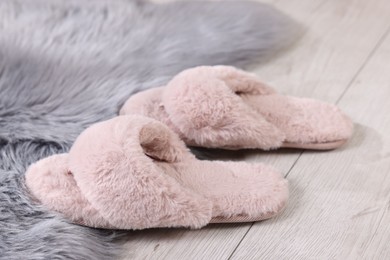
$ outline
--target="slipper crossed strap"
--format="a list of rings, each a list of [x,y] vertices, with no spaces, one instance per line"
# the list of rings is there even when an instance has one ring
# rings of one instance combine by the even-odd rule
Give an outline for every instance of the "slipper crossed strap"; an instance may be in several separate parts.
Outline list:
[[[26,175],[26,183],[33,197],[49,209],[60,213],[72,222],[91,227],[125,229],[140,229],[162,227],[182,227],[199,228],[211,223],[257,221],[272,217],[282,210],[288,197],[287,181],[274,169],[260,163],[201,161],[194,157],[175,133],[162,123],[152,119],[139,116],[122,116],[95,124],[84,131],[77,139],[68,153],[48,157],[39,161],[28,168]]]
[[[186,70],[178,74],[165,86],[138,93],[129,98],[120,111],[120,115],[131,114],[138,114],[148,116],[163,122],[176,132],[187,145],[211,148],[240,149],[262,149],[267,150],[283,147],[316,149],[320,150],[337,148],[346,142],[351,136],[353,127],[351,120],[338,109],[335,105],[311,99],[286,96],[280,94],[260,81],[252,74],[227,66],[203,66]]]

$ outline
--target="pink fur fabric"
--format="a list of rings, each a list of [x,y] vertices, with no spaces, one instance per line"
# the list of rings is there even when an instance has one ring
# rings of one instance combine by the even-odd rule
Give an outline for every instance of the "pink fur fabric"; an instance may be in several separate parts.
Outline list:
[[[120,116],[113,119],[93,125],[84,131],[77,139],[68,154],[55,155],[41,160],[29,167],[26,174],[26,183],[33,197],[49,209],[60,213],[73,222],[92,227],[126,229],[141,229],[159,227],[181,227],[200,228],[211,222],[238,222],[262,220],[274,216],[282,210],[288,198],[288,190],[287,181],[274,169],[259,163],[252,164],[243,162],[199,161],[189,151],[179,137],[166,126],[158,121],[140,116]]]
[[[287,147],[321,149],[329,149],[338,147],[351,137],[353,126],[352,121],[334,105],[311,99],[291,97],[278,94],[271,88],[260,81],[252,74],[227,66],[202,66],[186,70],[180,73],[171,80],[167,86],[149,90],[132,96],[121,109],[120,114],[138,114],[151,117],[163,122],[178,134],[188,145],[212,148],[240,149],[245,148],[260,148],[266,150],[281,147]]]

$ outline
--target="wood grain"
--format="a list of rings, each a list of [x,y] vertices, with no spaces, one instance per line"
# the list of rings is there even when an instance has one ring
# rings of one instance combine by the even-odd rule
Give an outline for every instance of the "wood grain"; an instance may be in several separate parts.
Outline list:
[[[265,226],[260,223],[253,226],[233,255],[232,259],[302,259],[390,259],[390,209],[390,113],[390,35],[380,46],[339,102],[339,106],[351,116],[356,124],[356,132],[350,143],[342,149],[328,153],[304,152],[287,177],[292,183],[291,201],[287,212],[278,218],[271,221],[271,225]],[[259,233],[265,238],[259,240]]]
[[[213,151],[217,158],[265,162],[275,166],[288,176],[291,186],[291,199],[285,213],[274,219],[253,224],[212,225],[201,230],[163,229],[129,232],[124,247],[123,259],[229,259],[305,259],[390,259],[388,245],[390,241],[389,225],[390,215],[388,211],[390,187],[389,179],[385,173],[389,173],[390,139],[384,136],[390,129],[389,115],[390,108],[386,99],[390,99],[390,80],[381,74],[389,74],[390,62],[388,40],[379,47],[390,24],[390,2],[386,0],[331,0],[278,0],[269,2],[301,22],[307,29],[306,34],[295,48],[269,63],[256,68],[256,73],[280,91],[287,94],[317,98],[329,102],[335,102],[341,98],[340,105],[358,123],[353,140],[345,148],[330,152],[306,152],[300,157],[300,151],[286,150],[275,152],[227,152]],[[375,81],[371,81],[374,75],[378,76]]]

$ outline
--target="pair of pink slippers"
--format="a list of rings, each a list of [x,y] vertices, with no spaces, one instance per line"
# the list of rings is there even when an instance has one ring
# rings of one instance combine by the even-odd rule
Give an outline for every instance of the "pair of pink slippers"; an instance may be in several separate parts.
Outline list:
[[[288,198],[288,185],[279,172],[273,168],[260,163],[205,161],[197,160],[184,145],[231,149],[255,148],[260,149],[274,149],[280,147],[288,147],[318,149],[331,149],[340,146],[352,135],[352,123],[336,106],[313,100],[282,96],[263,84],[255,76],[231,67],[217,66],[212,67],[198,67],[184,71],[175,77],[163,88],[152,89],[132,96],[123,107],[119,117],[93,125],[81,133],[68,153],[45,158],[30,166],[26,174],[26,183],[33,197],[49,209],[60,213],[72,222],[93,227],[123,229],[141,229],[159,227],[184,227],[199,228],[211,223],[260,221],[276,215],[283,209]]]

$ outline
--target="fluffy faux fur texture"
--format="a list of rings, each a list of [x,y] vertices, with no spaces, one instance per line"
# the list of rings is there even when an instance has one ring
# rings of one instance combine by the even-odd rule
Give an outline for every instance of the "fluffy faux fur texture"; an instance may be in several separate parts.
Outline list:
[[[48,213],[46,209],[40,207],[31,202],[28,194],[26,194],[24,184],[19,172],[2,170],[0,177],[0,199],[1,203],[0,222],[0,258],[5,260],[12,259],[22,260],[27,259],[113,259],[119,252],[119,247],[112,243],[120,234],[112,231],[91,229],[70,224],[65,220],[53,214]]]
[[[294,37],[295,27],[291,21],[269,6],[251,2],[177,2],[161,5],[138,1],[114,0],[110,1],[96,0],[1,0],[0,5],[0,220],[0,259],[108,259],[115,254],[115,245],[107,242],[113,238],[99,231],[68,224],[60,218],[48,213],[30,200],[23,187],[23,175],[27,166],[41,158],[54,154],[66,152],[80,132],[91,124],[115,116],[123,102],[134,92],[163,84],[174,75],[185,68],[206,64],[227,64],[243,66],[268,56],[291,42]]]
[[[82,132],[70,149],[69,153],[54,155],[40,160],[29,167],[26,173],[26,184],[33,196],[49,209],[61,213],[73,222],[93,227],[125,229],[140,229],[162,227],[183,227],[200,228],[211,222],[228,222],[257,221],[271,217],[279,213],[286,203],[288,196],[287,182],[280,173],[271,167],[258,163],[211,161],[200,161],[191,153],[180,138],[164,124],[151,118],[135,115],[118,117],[92,125]]]
[[[267,150],[272,148],[287,147],[319,149],[325,149],[336,148],[348,140],[352,133],[352,122],[337,106],[317,100],[280,95],[252,74],[233,67],[232,66],[200,66],[185,70],[177,75],[164,87],[151,89],[131,96],[122,108],[119,114],[139,114],[157,119],[165,123],[178,134],[185,141],[187,145],[214,148],[240,149],[247,148],[258,148]]]

